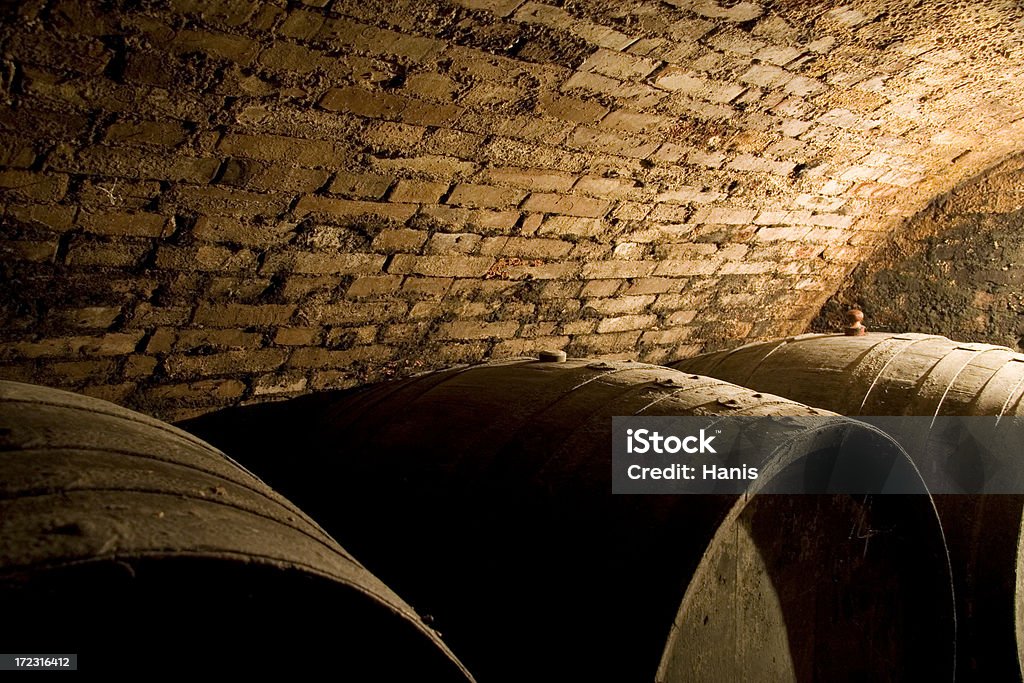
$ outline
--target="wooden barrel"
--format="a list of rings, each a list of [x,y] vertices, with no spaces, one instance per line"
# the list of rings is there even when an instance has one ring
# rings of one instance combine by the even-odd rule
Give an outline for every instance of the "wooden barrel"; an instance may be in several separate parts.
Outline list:
[[[1011,419],[1024,415],[1024,356],[1005,347],[953,341],[939,335],[872,333],[862,336],[807,334],[703,355],[673,363],[673,367],[688,372],[697,372],[847,415],[866,416],[928,416],[933,420],[919,422],[915,431],[898,436],[925,476],[962,477],[967,483],[980,473],[1005,478],[1008,483],[1020,484],[1022,469],[1016,456],[1019,443],[963,454],[963,462],[955,463],[945,432],[949,416],[997,416],[1004,420],[1004,438],[1019,439],[1018,421]],[[1024,495],[944,495],[935,496],[951,556],[958,599],[961,639],[958,669],[960,677],[973,680],[1020,680],[1024,665],[1024,545],[1021,533]]]
[[[766,530],[775,516],[772,505],[738,501],[735,495],[611,495],[612,416],[703,415],[711,425],[723,415],[816,416],[820,424],[810,431],[794,420],[780,420],[773,435],[779,453],[808,453],[823,442],[868,437],[859,423],[712,379],[638,363],[516,360],[447,370],[350,392],[334,392],[218,412],[181,425],[226,450],[305,508],[388,583],[426,609],[469,667],[485,680],[652,680],[669,632],[698,567],[721,563],[709,554],[730,544],[727,533],[712,543],[722,523],[734,516],[733,529],[752,518]],[[759,585],[779,599],[742,615],[731,584],[710,580],[701,586],[715,615],[705,624],[729,623],[735,632],[756,623],[771,637],[750,640],[740,654],[731,640],[705,640],[703,650],[678,648],[668,680],[692,680],[706,657],[716,657],[725,675],[783,659],[792,665],[776,667],[795,681],[824,680],[814,674],[830,670],[833,680],[863,669],[874,680],[887,680],[910,667],[937,681],[951,678],[954,625],[948,561],[930,497],[925,495],[878,500],[886,496],[763,496],[788,501],[792,509],[772,528],[786,543],[776,551],[763,546],[771,534],[755,532],[744,557],[762,552],[772,571]],[[878,644],[876,658],[816,646],[803,624],[813,603],[822,608],[813,623],[831,639]],[[860,527],[888,534],[869,546],[850,531]],[[899,591],[880,593],[870,581],[879,576]],[[874,621],[885,612],[902,616]]]
[[[982,416],[1024,415],[1024,356],[1005,347],[984,344],[955,342],[939,335],[871,333],[861,336],[807,334],[694,357],[671,364],[678,370],[706,375],[758,390],[772,393],[849,416],[865,415]]]
[[[332,670],[362,680],[472,680],[462,666],[414,611],[305,514],[222,453],[186,432],[107,402],[32,385],[0,381],[0,615],[0,640],[11,653],[78,653],[81,668],[93,671],[252,671],[275,667],[311,671]]]

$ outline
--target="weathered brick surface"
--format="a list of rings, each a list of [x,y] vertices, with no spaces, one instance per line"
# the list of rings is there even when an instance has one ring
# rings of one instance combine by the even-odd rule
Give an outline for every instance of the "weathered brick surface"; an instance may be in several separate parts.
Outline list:
[[[848,274],[928,202],[1021,148],[1024,113],[1019,61],[1021,10],[1009,4],[985,8],[994,30],[981,41],[970,34],[976,19],[964,3],[895,11],[877,0],[839,9],[792,3],[457,0],[378,7],[349,0],[284,3],[172,0],[164,4],[28,3],[0,31],[6,47],[0,129],[0,270],[6,279],[0,317],[0,375],[76,388],[168,417],[228,403],[361,383],[438,365],[535,351],[540,344],[581,354],[663,360],[801,328]],[[977,296],[962,305],[974,315],[962,337],[979,339],[983,318],[995,320],[1018,304],[1007,292],[1019,284],[1008,238],[992,240],[1005,263],[976,268]],[[951,215],[1017,216],[1018,192],[991,189],[944,198]],[[763,322],[763,310],[785,306],[787,320],[774,327]]]

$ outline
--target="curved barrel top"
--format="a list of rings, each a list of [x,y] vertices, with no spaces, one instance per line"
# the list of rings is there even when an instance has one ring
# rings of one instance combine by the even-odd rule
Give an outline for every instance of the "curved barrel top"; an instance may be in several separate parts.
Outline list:
[[[909,333],[870,333],[859,337],[836,334],[810,334],[742,346],[731,350],[706,354],[672,363],[672,368],[704,374],[847,415],[1024,415],[1024,355],[1005,347],[976,343],[957,342],[941,336]]]

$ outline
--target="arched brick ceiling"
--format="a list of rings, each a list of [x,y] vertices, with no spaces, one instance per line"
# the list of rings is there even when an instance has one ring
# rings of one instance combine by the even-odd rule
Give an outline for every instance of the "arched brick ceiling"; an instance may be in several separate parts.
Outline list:
[[[4,323],[0,351],[4,376],[85,390],[164,415],[189,414],[211,404],[357,383],[447,363],[564,348],[577,355],[624,356],[659,362],[707,349],[800,332],[855,267],[932,199],[1024,147],[1023,11],[1014,2],[715,2],[711,0],[519,1],[308,0],[302,3],[172,0],[146,3],[28,2],[7,10],[0,67],[2,164]]]

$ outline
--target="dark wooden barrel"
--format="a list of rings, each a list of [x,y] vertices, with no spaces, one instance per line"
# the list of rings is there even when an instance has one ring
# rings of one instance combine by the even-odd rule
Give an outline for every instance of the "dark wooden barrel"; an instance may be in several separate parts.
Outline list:
[[[728,545],[726,536],[714,540],[724,520],[736,529],[750,519],[759,526],[746,553],[763,552],[773,571],[762,583],[781,599],[741,619],[732,586],[711,579],[702,585],[715,619],[740,630],[754,624],[771,637],[749,639],[743,653],[736,653],[734,640],[706,639],[699,649],[675,649],[669,680],[694,680],[706,657],[725,663],[717,680],[760,663],[786,658],[790,681],[841,680],[850,671],[863,671],[872,680],[890,680],[911,669],[935,681],[951,678],[954,634],[951,585],[943,540],[929,496],[757,496],[742,503],[735,495],[611,495],[612,416],[697,415],[712,424],[723,415],[817,416],[822,422],[813,435],[794,420],[778,422],[776,451],[796,460],[820,441],[868,438],[854,421],[712,379],[638,363],[516,360],[447,370],[349,392],[333,392],[214,413],[181,425],[229,452],[307,510],[396,590],[430,611],[446,638],[481,680],[650,680],[655,677],[668,635],[698,568],[719,562],[709,554]],[[876,656],[823,647],[806,628],[808,605],[821,608],[813,622],[822,639],[870,643]],[[850,530],[885,531],[868,546]],[[880,592],[870,582],[881,575],[896,592]],[[771,528],[784,547],[773,549]]]
[[[177,428],[104,401],[32,385],[0,381],[0,642],[12,653],[78,653],[80,668],[94,672],[211,671],[264,671],[271,666],[297,671],[331,671],[354,680],[471,680],[466,671],[413,609],[366,569],[303,512],[216,449]]]
[[[1015,458],[1020,444],[1004,444],[998,448],[967,453],[954,470],[947,430],[950,416],[1000,416],[1008,438],[1018,439],[1019,416],[1024,416],[1024,355],[1001,346],[957,342],[938,335],[870,333],[863,336],[807,334],[694,357],[672,364],[679,370],[705,374],[843,414],[858,416],[928,416],[915,430],[899,437],[929,481],[930,474],[961,477],[967,482],[982,472],[1019,483],[1023,469]],[[958,598],[961,640],[958,670],[961,678],[972,680],[1021,680],[1024,650],[1024,547],[1021,536],[1024,495],[941,495],[935,496],[950,552]]]

